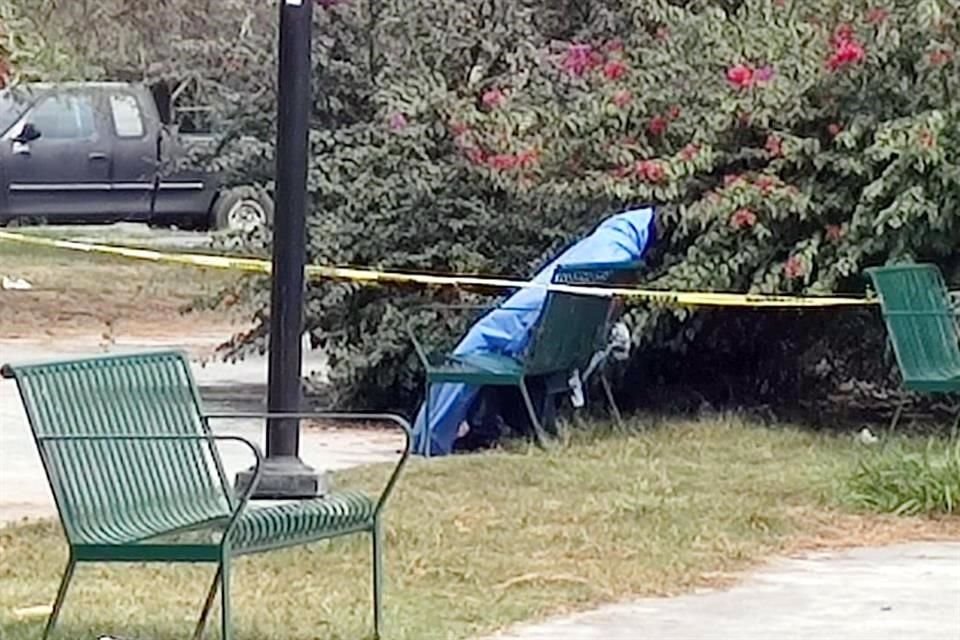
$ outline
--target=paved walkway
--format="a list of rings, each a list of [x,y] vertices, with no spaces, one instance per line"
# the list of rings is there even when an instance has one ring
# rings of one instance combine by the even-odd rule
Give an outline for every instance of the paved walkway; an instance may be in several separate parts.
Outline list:
[[[803,558],[784,559],[750,575],[743,583],[729,590],[703,592],[675,598],[651,598],[618,605],[607,606],[591,612],[534,625],[522,626],[494,637],[498,640],[639,640],[960,640],[960,542],[911,544],[837,552],[812,554]]]
[[[0,380],[0,525],[26,518],[48,517],[55,514],[54,506],[15,385],[12,381]],[[394,433],[362,430],[324,431],[304,430],[301,440],[301,455],[305,462],[319,470],[336,470],[358,465],[395,459],[403,440]],[[252,358],[236,364],[217,362],[193,366],[208,412],[263,410],[265,403],[266,361],[262,358]],[[0,360],[7,362],[43,360],[98,352],[97,343],[80,341],[69,345],[59,344],[52,346],[17,340],[0,343]],[[264,424],[258,420],[232,420],[213,425],[217,433],[242,435],[264,447]],[[202,336],[190,341],[181,341],[175,345],[146,341],[122,343],[111,347],[111,352],[137,351],[147,349],[170,348],[203,350],[211,344],[211,336]],[[226,444],[221,448],[228,477],[253,463],[249,453],[242,445]],[[323,366],[323,361],[314,356],[305,363],[311,368]]]

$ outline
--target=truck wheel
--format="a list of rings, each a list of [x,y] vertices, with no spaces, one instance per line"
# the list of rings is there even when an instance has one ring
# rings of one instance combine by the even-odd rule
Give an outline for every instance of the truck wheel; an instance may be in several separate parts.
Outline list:
[[[229,189],[221,193],[213,206],[212,217],[214,228],[221,231],[229,231],[250,232],[264,227],[272,222],[274,210],[273,202],[268,196],[254,187],[244,186]]]

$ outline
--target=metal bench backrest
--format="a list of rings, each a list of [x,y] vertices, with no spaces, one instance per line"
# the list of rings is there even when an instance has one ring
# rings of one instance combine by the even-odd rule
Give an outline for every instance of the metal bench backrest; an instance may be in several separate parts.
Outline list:
[[[206,436],[210,433],[201,413],[199,398],[187,361],[179,352],[122,356],[108,356],[84,360],[5,368],[5,374],[15,377],[68,539],[73,544],[115,544],[147,539],[161,533],[228,516],[233,500],[213,441],[203,438],[190,440],[82,439],[91,436],[130,436],[149,435]]]
[[[569,371],[587,364],[594,353],[603,347],[614,297],[579,294],[549,290],[525,359],[525,371],[528,376],[561,371]],[[608,283],[625,269],[635,270],[635,265],[612,265],[575,265],[558,267],[552,279],[552,283],[589,285]]]
[[[935,265],[917,264],[867,269],[881,302],[883,314],[904,382],[934,378],[946,378],[960,374],[960,349],[955,318],[950,306],[947,289],[940,271]]]

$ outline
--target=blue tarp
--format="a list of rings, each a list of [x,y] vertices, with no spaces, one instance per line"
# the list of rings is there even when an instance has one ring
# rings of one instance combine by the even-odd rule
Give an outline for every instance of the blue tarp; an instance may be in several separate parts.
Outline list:
[[[589,264],[639,261],[655,239],[654,208],[642,208],[628,211],[612,216],[600,224],[591,235],[573,245],[534,276],[533,282],[546,284],[550,282],[557,266],[572,264]],[[544,288],[526,288],[518,291],[473,325],[452,353],[459,356],[478,353],[519,354],[528,343],[531,327],[536,322],[547,294]],[[432,428],[430,451],[431,455],[446,455],[451,453],[459,426],[465,419],[480,389],[457,383],[433,384],[429,390]],[[423,454],[426,450],[424,406],[420,407],[414,426],[414,451]]]

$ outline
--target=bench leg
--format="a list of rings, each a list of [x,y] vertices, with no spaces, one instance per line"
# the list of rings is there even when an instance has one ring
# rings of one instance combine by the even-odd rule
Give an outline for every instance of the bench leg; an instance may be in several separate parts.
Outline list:
[[[380,639],[382,631],[383,584],[382,535],[382,530],[379,518],[376,518],[374,524],[372,532],[373,595],[374,615],[374,639]]]
[[[607,399],[610,411],[613,417],[615,424],[620,428],[624,427],[621,414],[615,400],[610,382],[605,371],[601,370],[600,373],[601,383]]]
[[[899,422],[908,399],[904,398],[898,405],[896,409],[890,424],[888,428],[888,436],[892,436],[894,432],[896,427]]]
[[[547,444],[547,439],[542,426],[536,414],[535,408],[525,380],[521,379],[519,383],[520,390],[530,418],[534,431],[537,444],[542,448],[546,448]]]
[[[221,628],[222,626],[221,640],[232,640],[232,635],[231,614],[230,591],[230,558],[225,554],[221,561],[221,576],[220,580],[221,594]]]
[[[69,586],[73,576],[76,564],[75,560],[71,555],[61,580],[56,599],[46,625],[42,638],[46,640],[49,636],[55,626],[65,600]]]
[[[432,426],[431,420],[430,403],[431,387],[429,382],[427,382],[426,388],[424,408],[424,415],[425,419],[424,426],[424,440],[423,453],[425,458],[430,458],[431,454]]]
[[[193,640],[201,640],[204,633],[209,616],[211,610],[219,587],[222,575],[222,566],[218,565],[218,567],[212,583],[207,595],[204,605],[193,636]]]

